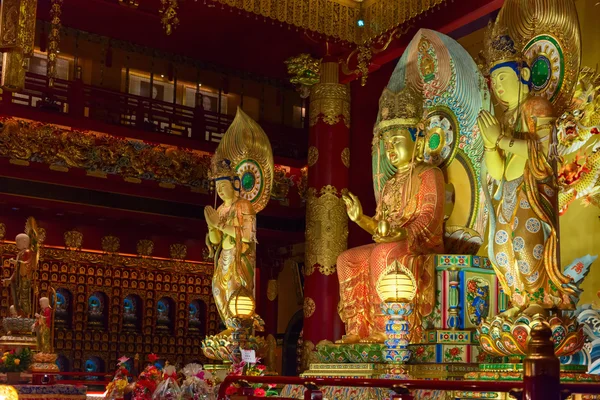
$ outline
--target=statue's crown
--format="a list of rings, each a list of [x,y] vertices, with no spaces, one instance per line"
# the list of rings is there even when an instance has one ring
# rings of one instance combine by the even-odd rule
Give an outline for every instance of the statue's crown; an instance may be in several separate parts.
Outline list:
[[[215,180],[227,179],[233,181],[237,176],[231,164],[231,160],[220,158],[214,155],[211,161],[211,167],[209,175],[209,179],[214,181]]]
[[[423,117],[423,99],[422,94],[407,84],[403,89],[396,93],[386,88],[381,95],[379,102],[379,120],[376,128],[380,130],[392,126],[413,126],[419,123]]]
[[[501,24],[490,22],[485,32],[483,56],[485,63],[486,73],[488,73],[494,66],[504,62],[520,62],[524,61],[524,57],[519,48],[519,47],[509,35],[507,27],[501,25]]]

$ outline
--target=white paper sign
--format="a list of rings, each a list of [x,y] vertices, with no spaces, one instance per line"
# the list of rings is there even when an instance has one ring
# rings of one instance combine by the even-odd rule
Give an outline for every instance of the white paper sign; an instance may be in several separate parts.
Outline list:
[[[241,350],[242,360],[244,362],[253,364],[256,363],[256,357],[255,350],[245,350],[243,349]]]

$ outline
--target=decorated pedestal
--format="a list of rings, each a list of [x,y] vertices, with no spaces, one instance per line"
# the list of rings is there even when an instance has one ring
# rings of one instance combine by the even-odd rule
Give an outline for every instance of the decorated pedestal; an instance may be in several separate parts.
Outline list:
[[[435,308],[431,315],[424,319],[424,329],[445,329],[474,330],[484,318],[496,315],[507,308],[507,298],[502,291],[495,273],[486,257],[467,255],[437,255],[435,260],[436,272],[436,283],[438,296]]]
[[[33,350],[37,347],[36,342],[36,338],[32,333],[32,327],[36,320],[30,318],[6,317],[2,321],[3,329],[7,333],[0,338],[0,347],[5,351],[20,348],[27,347]]]
[[[508,357],[512,362],[498,363],[481,363],[479,371],[467,374],[464,379],[474,380],[517,381],[523,379],[523,365],[522,360],[527,354],[529,345],[532,340],[532,331],[537,325],[544,324],[549,326],[554,347],[554,354],[559,357],[566,357],[578,352],[583,348],[585,340],[583,326],[578,322],[577,318],[557,315],[546,316],[541,314],[529,315],[522,313],[514,319],[502,316],[497,316],[483,322],[478,331],[482,350],[491,355]],[[561,365],[561,382],[600,382],[600,376],[587,374],[588,365]]]
[[[440,379],[455,378],[460,379],[467,373],[477,371],[479,362],[501,362],[502,358],[488,355],[480,349],[475,329],[484,318],[499,313],[506,308],[507,300],[501,289],[497,278],[487,258],[469,255],[436,255],[436,271],[437,299],[435,309],[429,316],[424,318],[423,326],[426,330],[422,338],[412,338],[409,348],[412,353],[409,368],[409,374],[415,378],[435,378]]]
[[[33,362],[30,367],[30,371],[34,373],[56,373],[61,371],[56,363],[57,358],[58,358],[57,354],[49,353],[38,353],[33,355]]]

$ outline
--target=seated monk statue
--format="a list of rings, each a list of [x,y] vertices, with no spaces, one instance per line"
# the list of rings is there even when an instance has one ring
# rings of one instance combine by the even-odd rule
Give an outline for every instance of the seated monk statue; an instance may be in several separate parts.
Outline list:
[[[352,193],[342,196],[346,204],[349,218],[373,236],[374,243],[350,249],[339,255],[337,262],[337,271],[340,284],[340,315],[345,324],[347,334],[337,343],[379,343],[385,340],[385,317],[380,308],[382,301],[377,291],[378,282],[387,272],[388,266],[396,260],[411,271],[418,283],[417,294],[414,299],[415,311],[410,317],[413,338],[418,339],[422,333],[421,318],[432,313],[435,301],[434,254],[443,253],[445,188],[444,175],[440,169],[423,162],[424,138],[422,134],[423,101],[421,95],[409,86],[396,93],[386,88],[380,99],[378,121],[374,130],[373,152],[388,159],[385,165],[391,165],[395,172],[376,195],[377,199],[376,215],[372,217],[364,215],[359,199]]]

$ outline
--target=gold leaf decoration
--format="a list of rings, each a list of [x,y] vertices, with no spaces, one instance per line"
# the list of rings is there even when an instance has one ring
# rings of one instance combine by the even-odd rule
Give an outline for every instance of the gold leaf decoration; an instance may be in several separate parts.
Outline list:
[[[313,86],[311,92],[311,96],[309,116],[310,120],[309,123],[312,128],[320,119],[328,125],[335,125],[343,120],[344,124],[350,128],[350,93],[347,86],[339,83],[320,83]]]
[[[269,301],[275,301],[277,297],[278,293],[278,284],[277,280],[272,279],[268,281],[267,288],[267,297]]]
[[[67,249],[74,250],[81,250],[83,241],[83,235],[81,232],[75,231],[67,231],[64,235],[65,246]]]
[[[6,227],[4,223],[0,223],[0,240],[4,240],[6,232]]]
[[[316,146],[310,146],[308,150],[308,159],[307,157],[308,166],[310,167],[314,166],[317,162],[319,157],[319,152]]]
[[[153,241],[147,239],[143,239],[138,241],[137,246],[137,252],[139,256],[143,256],[148,257],[152,255],[154,249],[154,245]]]
[[[304,264],[303,269],[303,273],[305,277],[308,276],[312,275],[312,272],[313,274],[315,270],[315,266],[313,265]]]
[[[208,185],[208,175],[211,154],[193,150],[183,149],[173,146],[148,143],[133,139],[114,136],[96,132],[85,132],[60,128],[47,124],[25,121],[14,118],[1,117],[0,121],[4,126],[0,133],[0,140],[3,144],[0,148],[0,156],[23,161],[33,160],[50,165],[80,168],[90,171],[112,171],[108,173],[118,175],[126,179],[149,179],[163,183],[172,183],[193,188],[201,188]],[[119,153],[125,157],[118,157]]]
[[[120,245],[120,239],[117,237],[109,235],[110,236],[106,236],[101,239],[101,244],[103,251],[104,251],[108,253],[116,253],[119,251]]]
[[[348,147],[344,148],[341,154],[341,158],[342,162],[346,168],[350,168],[350,151]]]
[[[429,0],[425,1],[409,0],[378,0],[359,2],[351,2],[343,0],[282,0],[273,1],[257,0],[211,0],[215,2],[256,15],[270,23],[274,21],[317,33],[332,38],[351,43],[358,44],[372,40],[384,33],[415,18],[420,15],[444,4],[448,0]],[[364,22],[364,27],[358,27],[357,21],[361,17]]]
[[[316,309],[316,305],[313,299],[309,297],[305,297],[304,302],[303,309],[304,317],[307,318],[311,317],[314,313]]]
[[[178,244],[174,244],[170,245],[170,255],[172,259],[180,260],[184,260],[186,258],[187,254],[187,246],[183,244],[177,243]]]
[[[319,265],[320,272],[325,275],[330,275],[334,273],[338,255],[347,249],[348,225],[348,220],[345,206],[343,200],[339,197],[337,189],[330,184],[321,189],[318,197],[316,188],[308,188],[307,197],[306,238],[306,265]]]

